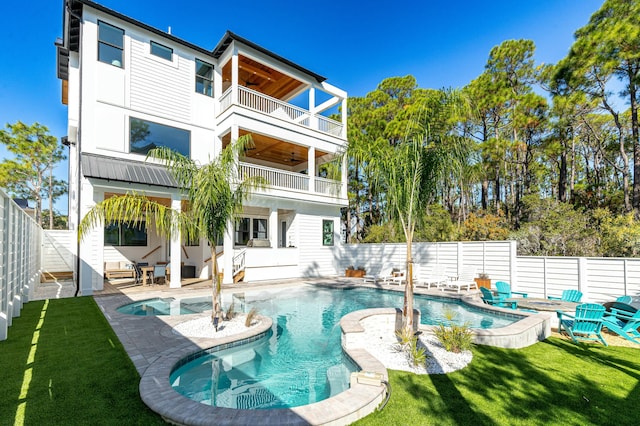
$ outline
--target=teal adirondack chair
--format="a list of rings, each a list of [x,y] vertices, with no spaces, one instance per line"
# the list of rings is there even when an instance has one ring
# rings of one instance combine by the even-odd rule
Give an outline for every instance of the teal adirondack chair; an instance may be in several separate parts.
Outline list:
[[[502,281],[497,281],[495,284],[497,292],[499,296],[503,296],[505,298],[511,298],[515,295],[519,295],[525,298],[528,298],[528,293],[518,292],[512,291],[509,283]]]
[[[616,303],[617,302],[628,304],[632,303],[633,300],[631,296],[625,295],[626,296],[621,296],[616,299]]]
[[[611,315],[608,315],[603,318],[603,326],[607,328],[608,330],[617,334],[626,339],[638,344],[640,344],[640,310],[633,313],[613,308],[611,310]]]
[[[500,307],[509,307],[512,309],[517,309],[517,300],[513,299],[508,299],[499,295],[496,295],[488,289],[484,287],[480,287],[482,294],[482,300],[487,304]]]
[[[574,302],[579,303],[583,295],[582,292],[581,292],[577,290],[569,289],[567,290],[563,290],[562,295],[561,297],[556,297],[548,296],[548,299],[553,300],[560,300],[570,302]]]
[[[558,331],[562,333],[563,329],[577,344],[579,340],[592,341],[599,340],[604,346],[609,346],[601,334],[601,330],[603,326],[603,317],[605,313],[605,309],[603,305],[586,303],[576,306],[575,315],[570,315],[560,310],[556,311],[559,321]]]

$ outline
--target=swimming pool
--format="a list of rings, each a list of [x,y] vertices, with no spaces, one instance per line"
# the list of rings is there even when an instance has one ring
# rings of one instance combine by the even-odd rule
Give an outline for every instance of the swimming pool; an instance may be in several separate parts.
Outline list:
[[[167,298],[157,298],[147,299],[131,303],[118,307],[115,311],[125,314],[141,316],[185,315],[188,314],[200,313],[207,310],[211,310],[211,298],[202,297],[198,298],[186,299],[179,300],[172,297]]]
[[[403,293],[366,288],[339,289],[316,287],[273,292],[245,293],[232,296],[237,309],[247,311],[255,306],[261,314],[273,317],[273,327],[265,337],[254,342],[204,354],[196,359],[180,362],[170,376],[171,385],[180,394],[202,403],[222,407],[249,409],[289,408],[324,400],[347,389],[350,372],[357,370],[356,366],[343,353],[341,346],[340,317],[357,310],[379,307],[402,307]],[[444,298],[434,298],[416,295],[415,307],[421,311],[421,324],[448,323],[448,312],[452,312],[456,323],[469,323],[472,328],[494,328],[506,326],[518,320],[518,316],[497,315]]]

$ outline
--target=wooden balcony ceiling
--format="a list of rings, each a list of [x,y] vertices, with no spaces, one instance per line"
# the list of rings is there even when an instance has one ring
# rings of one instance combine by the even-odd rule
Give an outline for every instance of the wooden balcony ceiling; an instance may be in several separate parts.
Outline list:
[[[307,148],[263,135],[252,133],[252,138],[255,148],[245,151],[245,157],[278,164],[290,167],[294,167],[307,162],[308,158],[307,153]],[[227,146],[231,139],[228,133],[223,139],[223,146]],[[316,159],[328,153],[316,149],[315,154]],[[241,136],[251,133],[245,130],[239,130]]]
[[[239,57],[239,79],[238,84],[280,100],[288,100],[292,94],[297,94],[300,88],[304,83],[288,76],[267,66],[241,55]],[[231,61],[228,61],[223,67],[222,71],[223,81],[231,84]]]

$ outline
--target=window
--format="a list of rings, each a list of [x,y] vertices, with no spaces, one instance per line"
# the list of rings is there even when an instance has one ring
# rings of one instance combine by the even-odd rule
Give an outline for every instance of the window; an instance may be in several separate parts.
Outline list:
[[[235,245],[246,245],[249,239],[250,231],[250,218],[242,218],[236,221],[235,230]]]
[[[146,155],[152,149],[158,147],[167,147],[187,157],[190,157],[190,131],[176,128],[148,121],[130,117],[130,152]]]
[[[250,239],[254,239],[267,240],[269,236],[268,233],[268,219],[262,218],[243,217],[238,219],[235,224],[235,245],[240,246],[246,246]]]
[[[267,239],[267,219],[253,219],[253,238],[262,239]]]
[[[125,223],[112,223],[104,228],[104,246],[147,246],[147,235],[145,223],[143,222],[137,226],[129,225]]]
[[[213,66],[205,62],[196,59],[196,72],[195,89],[197,93],[200,93],[208,96],[213,97]]]
[[[334,246],[334,224],[333,220],[323,220],[322,233],[322,242],[323,246]]]
[[[98,20],[98,60],[102,62],[107,63],[122,68],[123,64],[124,30]]]
[[[150,40],[150,52],[151,54],[167,60],[172,62],[173,49],[160,44]]]

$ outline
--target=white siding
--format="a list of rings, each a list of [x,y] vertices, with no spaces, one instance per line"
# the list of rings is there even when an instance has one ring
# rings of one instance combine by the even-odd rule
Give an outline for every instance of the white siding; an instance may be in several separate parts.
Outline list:
[[[191,97],[195,84],[192,80],[192,75],[194,68],[194,62],[183,58],[174,51],[174,63],[149,55],[149,41],[131,38],[131,62],[130,101],[132,109],[175,119],[187,121],[191,119]]]

